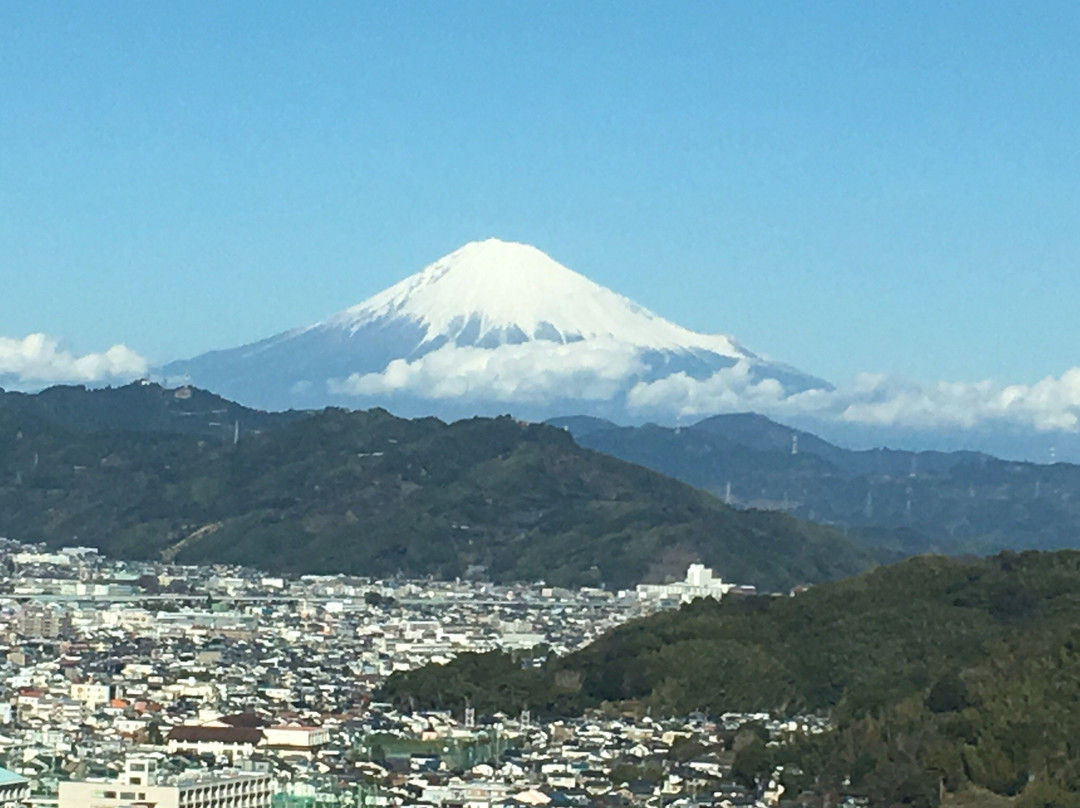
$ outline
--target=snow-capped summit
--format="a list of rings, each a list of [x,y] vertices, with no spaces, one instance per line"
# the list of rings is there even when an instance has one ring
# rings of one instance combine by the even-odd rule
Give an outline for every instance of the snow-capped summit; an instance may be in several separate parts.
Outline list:
[[[419,323],[426,329],[422,345],[446,339],[456,344],[493,346],[539,339],[564,343],[596,338],[608,338],[645,348],[664,350],[702,348],[734,357],[750,356],[727,336],[699,334],[671,323],[564,266],[533,246],[491,238],[483,241],[471,242],[366,301],[339,313],[328,324],[357,330],[373,323],[398,317]]]
[[[790,367],[763,360],[726,335],[697,333],[676,325],[561,264],[533,246],[489,238],[467,244],[372,297],[314,325],[295,329],[247,346],[207,354],[162,368],[165,377],[183,375],[191,382],[247,404],[268,408],[381,405],[405,415],[428,414],[450,417],[508,411],[533,419],[574,411],[620,418],[650,417],[664,419],[678,415],[664,408],[669,386],[716,379],[717,411],[724,409],[723,391],[731,385],[767,385],[771,395],[829,386]]]

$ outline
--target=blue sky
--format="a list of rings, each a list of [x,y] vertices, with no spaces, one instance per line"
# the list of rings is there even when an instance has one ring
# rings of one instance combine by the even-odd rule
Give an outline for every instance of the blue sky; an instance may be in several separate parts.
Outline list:
[[[1079,364],[1076,312],[1080,288],[1080,8],[1071,3],[538,3],[9,3],[0,4],[0,339],[48,333],[79,355],[122,343],[156,363],[245,342],[321,318],[370,295],[467,241],[492,235],[534,244],[573,268],[688,327],[732,333],[751,348],[838,382],[870,370],[914,378],[1029,383]]]

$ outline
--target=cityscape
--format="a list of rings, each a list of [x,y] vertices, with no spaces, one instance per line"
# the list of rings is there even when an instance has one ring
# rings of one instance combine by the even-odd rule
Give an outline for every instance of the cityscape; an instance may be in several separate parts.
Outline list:
[[[1080,46],[1080,4],[1051,0],[771,3],[539,0],[56,2],[4,0],[0,4],[0,808],[1080,808]]]
[[[794,716],[782,722],[765,713],[656,719],[612,710],[573,721],[521,714],[477,716],[472,708],[460,712],[404,712],[376,699],[380,686],[392,672],[449,661],[459,654],[509,650],[528,660],[575,651],[619,624],[700,596],[718,598],[731,589],[700,564],[691,566],[686,582],[621,591],[427,580],[368,580],[343,576],[272,576],[250,568],[181,566],[113,561],[84,546],[50,550],[6,540],[0,546],[4,688],[0,727],[7,805],[61,806],[216,806],[445,805],[646,805],[774,805],[782,792],[775,782],[751,789],[730,780],[732,745],[757,732],[777,737],[822,731],[827,725],[820,716]]]

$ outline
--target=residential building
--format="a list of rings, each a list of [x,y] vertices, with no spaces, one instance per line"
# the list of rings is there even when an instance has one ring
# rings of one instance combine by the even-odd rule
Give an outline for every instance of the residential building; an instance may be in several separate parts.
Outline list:
[[[262,773],[229,771],[217,772],[200,771],[172,778],[159,778],[156,760],[135,758],[128,761],[123,775],[115,782],[98,781],[66,782],[60,784],[58,808],[143,808],[148,805],[157,808],[270,808],[273,786],[271,776]]]

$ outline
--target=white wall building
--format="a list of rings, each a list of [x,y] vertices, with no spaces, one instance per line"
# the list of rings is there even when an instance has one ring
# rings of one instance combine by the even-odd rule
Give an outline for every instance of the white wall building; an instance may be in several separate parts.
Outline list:
[[[641,584],[636,589],[639,600],[678,600],[682,602],[689,602],[697,598],[712,598],[718,600],[733,588],[732,584],[725,583],[719,578],[714,578],[712,570],[699,563],[689,565],[685,580],[677,583],[653,585]]]
[[[201,772],[187,773],[169,781],[159,780],[155,759],[132,759],[127,762],[125,773],[116,781],[64,782],[60,784],[58,808],[139,808],[150,805],[160,808],[270,808],[274,784],[268,774],[241,772]]]
[[[295,725],[277,725],[263,728],[264,744],[268,747],[286,750],[293,750],[305,752],[314,751],[330,742],[330,733],[326,728]]]
[[[81,702],[92,710],[102,705],[108,704],[116,695],[116,687],[97,683],[72,683],[70,690],[70,695],[73,700]]]

